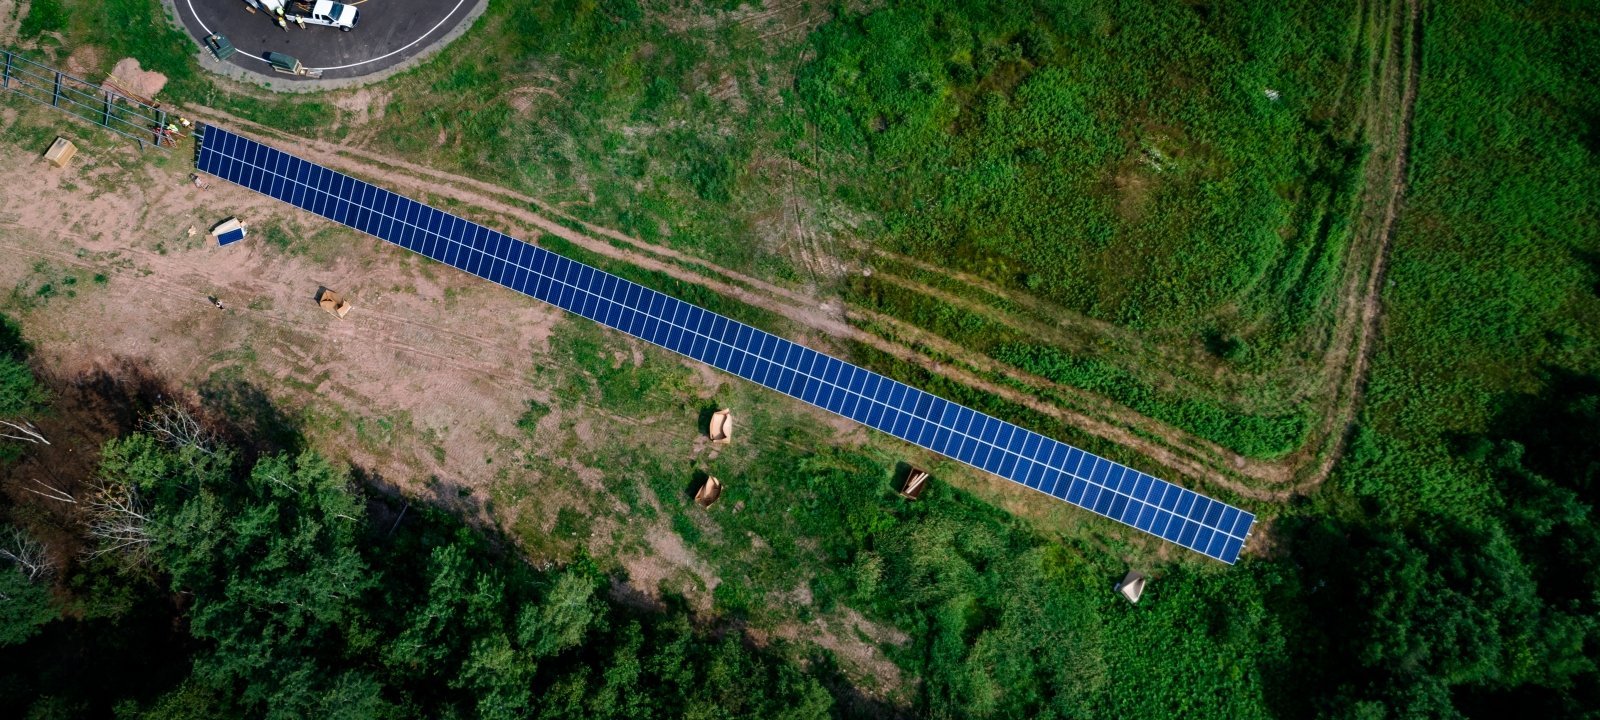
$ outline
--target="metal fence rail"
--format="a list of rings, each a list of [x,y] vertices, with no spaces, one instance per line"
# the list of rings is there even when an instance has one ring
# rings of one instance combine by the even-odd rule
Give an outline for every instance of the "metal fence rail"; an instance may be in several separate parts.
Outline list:
[[[11,50],[0,48],[0,59],[3,63],[3,73],[0,77],[0,89],[11,91],[21,96],[59,109],[73,116],[137,141],[143,147],[149,144],[165,147],[160,141],[162,130],[167,124],[167,113],[161,109],[31,60]]]

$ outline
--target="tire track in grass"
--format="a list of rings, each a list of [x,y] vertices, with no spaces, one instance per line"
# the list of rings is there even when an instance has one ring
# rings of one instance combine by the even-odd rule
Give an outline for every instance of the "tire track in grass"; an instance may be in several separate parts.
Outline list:
[[[206,109],[195,115],[248,128],[261,135],[294,142],[300,155],[371,178],[407,192],[440,196],[509,218],[533,232],[547,232],[604,257],[694,283],[797,322],[830,338],[858,342],[904,362],[931,369],[949,380],[994,394],[1101,438],[1130,448],[1184,475],[1266,501],[1274,498],[1253,489],[1259,484],[1275,484],[1285,481],[1274,464],[1248,459],[1087,392],[1017,370],[876,311],[853,307],[843,311],[823,311],[822,301],[797,291],[713,265],[701,259],[667,248],[650,245],[612,230],[579,221],[571,221],[603,238],[588,235],[522,206],[546,207],[533,199],[484,183],[320,142],[300,140]],[[1066,407],[985,379],[980,373],[1012,377],[1036,387],[1044,394],[1081,396],[1084,406]],[[909,345],[888,340],[847,321],[846,314],[858,321],[893,328],[897,335],[959,361],[960,365],[941,362]],[[723,278],[693,271],[683,265],[712,269]],[[457,183],[486,190],[475,192],[455,187]],[[624,247],[602,238],[617,239]],[[405,172],[384,168],[391,164]]]
[[[1376,180],[1370,171],[1363,206],[1381,205],[1382,213],[1363,212],[1356,237],[1370,237],[1369,262],[1347,261],[1338,321],[1315,377],[1322,381],[1327,401],[1313,436],[1300,450],[1274,462],[1244,458],[1092,394],[1020,372],[873,310],[853,307],[844,312],[824,308],[820,298],[718,266],[706,260],[584,221],[538,200],[483,181],[435,170],[360,149],[291,136],[202,107],[196,114],[247,128],[260,135],[290,142],[322,161],[391,182],[414,192],[438,195],[515,219],[540,232],[548,232],[605,257],[701,285],[791,319],[824,335],[860,342],[901,361],[930,368],[946,378],[988,392],[1134,450],[1178,472],[1264,502],[1281,502],[1327,479],[1354,420],[1381,311],[1378,293],[1394,224],[1403,197],[1406,154],[1419,74],[1415,45],[1421,34],[1419,2],[1412,0],[1403,5],[1403,20],[1391,22],[1386,42],[1394,50],[1375,60],[1380,79],[1367,113],[1368,131],[1379,134],[1391,129],[1390,154]],[[1181,360],[1193,352],[1165,347],[1133,332],[1089,318],[1054,313],[1073,329],[1106,335],[1147,349],[1153,356]],[[1016,377],[1029,385],[1078,399],[1084,406],[1071,409],[986,380],[973,371]],[[847,316],[880,325],[958,361],[964,368],[937,362],[927,354],[863,330],[847,322]],[[981,280],[935,268],[959,281]]]

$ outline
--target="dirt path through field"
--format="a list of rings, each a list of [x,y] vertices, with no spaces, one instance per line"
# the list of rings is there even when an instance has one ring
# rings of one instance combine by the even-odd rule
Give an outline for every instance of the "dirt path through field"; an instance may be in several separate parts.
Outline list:
[[[119,263],[104,289],[82,289],[87,297],[103,294],[92,313],[40,310],[58,330],[41,344],[46,352],[80,352],[91,333],[102,357],[149,356],[196,383],[266,352],[273,377],[366,413],[403,412],[419,433],[436,438],[438,450],[352,446],[351,456],[419,475],[459,473],[460,463],[442,461],[493,453],[492,431],[514,420],[529,392],[524,379],[559,312],[525,298],[516,298],[367,237],[325,258],[270,256],[265,249],[199,249],[182,231],[193,223],[203,232],[221,211],[284,222],[301,235],[311,235],[327,225],[262,196],[219,182],[203,193],[183,185],[180,170],[149,170],[133,184],[119,183],[109,163],[39,182],[40,166],[24,162],[0,163],[0,186],[11,188],[0,201],[0,251],[13,258],[0,281],[21,282],[35,259],[86,272]],[[1096,395],[1024,373],[889,316],[722,268],[703,259],[581,221],[517,192],[357,148],[290,137],[206,108],[193,108],[195,116],[245,130],[299,154],[421,198],[446,198],[466,206],[465,213],[531,240],[546,232],[601,255],[712,289],[791,319],[807,331],[799,340],[826,350],[842,341],[855,341],[1138,452],[1179,474],[1264,503],[1278,503],[1323,481],[1332,470],[1354,418],[1380,318],[1379,294],[1389,243],[1404,191],[1406,152],[1418,77],[1419,3],[1413,0],[1390,19],[1390,46],[1378,62],[1366,122],[1375,144],[1356,242],[1340,291],[1336,325],[1317,374],[1320,421],[1303,449],[1279,461],[1251,460]],[[1059,331],[1123,335],[1148,358],[1185,360],[1190,351],[1151,345],[1127,330],[1070,317]],[[352,291],[358,310],[348,321],[331,320],[308,301],[318,284]],[[202,302],[208,292],[227,298],[231,309],[221,313]],[[470,474],[449,480],[468,487],[488,481]],[[168,253],[160,240],[186,250]]]
[[[798,339],[825,348],[841,339],[858,342],[903,361],[922,366],[949,379],[990,392],[1102,438],[1124,445],[1180,472],[1253,497],[1258,484],[1273,485],[1288,482],[1283,469],[1272,463],[1251,460],[1092,394],[1020,371],[891,317],[870,310],[854,308],[845,313],[832,309],[829,300],[716,266],[704,260],[568,217],[533,199],[490,184],[344,146],[296,139],[208,108],[192,108],[198,118],[243,129],[294,150],[302,156],[415,196],[426,194],[447,198],[493,214],[475,218],[508,229],[520,226],[524,238],[536,240],[537,233],[550,233],[594,253],[709,288],[795,321],[815,333]],[[1037,387],[1043,394],[1075,398],[1074,406],[1064,406],[986,379],[984,375],[1009,377]],[[899,343],[861,329],[864,324],[892,328]],[[932,349],[957,363],[932,361],[922,348]]]
[[[1247,411],[1271,411],[1283,408],[1244,402],[1246,389],[1273,382],[1282,402],[1311,402],[1316,409],[1317,423],[1299,450],[1271,462],[1235,458],[1227,469],[1215,452],[1207,453],[1185,434],[1149,420],[1130,425],[1168,445],[1210,460],[1211,471],[1201,476],[1237,491],[1237,484],[1219,479],[1218,471],[1265,482],[1240,493],[1260,500],[1281,501],[1317,486],[1331,474],[1354,422],[1381,316],[1381,288],[1394,228],[1404,197],[1412,121],[1420,77],[1421,0],[1405,0],[1404,4],[1372,6],[1382,27],[1370,69],[1371,84],[1360,122],[1372,147],[1349,254],[1334,305],[1334,322],[1318,362],[1302,367],[1292,362],[1283,370],[1255,376],[1224,370],[1192,351],[1164,345],[1128,330],[1045,304],[1026,295],[1016,296],[982,278],[887,251],[874,251],[890,263],[907,266],[918,272],[936,274],[981,293],[1015,304],[1035,316],[1055,318],[1055,327],[893,274],[882,279],[1001,323],[1028,336],[1051,340],[1066,347],[1093,347],[1100,342],[1132,356],[1129,366],[1147,365],[1145,377],[1195,390],[1182,373],[1149,366],[1165,362],[1187,365],[1190,373],[1208,374],[1225,387],[1219,398],[1242,404]],[[1128,420],[1127,416],[1096,407],[1094,415]]]
[[[1404,200],[1416,99],[1421,77],[1421,50],[1423,35],[1420,0],[1407,0],[1406,20],[1400,31],[1393,34],[1392,52],[1403,54],[1404,62],[1388,64],[1398,76],[1399,98],[1390,108],[1398,106],[1399,121],[1393,140],[1385,147],[1390,158],[1383,178],[1368,178],[1369,193],[1380,187],[1382,193],[1368,199],[1369,205],[1382,204],[1381,218],[1364,223],[1364,229],[1374,233],[1375,248],[1363,281],[1348,283],[1342,296],[1344,306],[1353,309],[1341,319],[1339,336],[1352,338],[1333,347],[1323,361],[1324,368],[1345,368],[1331,389],[1335,394],[1333,410],[1325,415],[1319,432],[1325,444],[1316,456],[1314,469],[1293,490],[1300,493],[1326,480],[1342,453],[1354,424],[1365,387],[1367,370],[1379,331],[1382,287],[1396,224]]]
[[[1293,412],[1292,402],[1313,389],[1308,387],[1295,390],[1296,395],[1282,401],[1264,403],[1251,399],[1244,385],[1268,382],[1266,377],[1224,372],[1216,363],[1208,363],[1194,353],[1182,353],[1188,357],[1174,357],[1183,351],[1137,340],[1102,353],[1100,343],[1112,334],[1084,330],[1099,322],[1066,312],[1059,313],[1055,324],[985,304],[905,277],[874,270],[874,277],[912,293],[924,295],[951,307],[958,308],[990,320],[997,320],[1032,341],[1067,349],[1093,348],[1097,356],[1104,357],[1125,369],[1137,369],[1138,377],[1166,390],[1180,389],[1190,397],[1215,397],[1248,412],[1267,414]],[[1229,385],[1226,392],[1220,394],[1169,368],[1179,364],[1190,364],[1193,368],[1211,364],[1217,371],[1209,373],[1210,379]],[[1116,335],[1137,336],[1130,331],[1121,330]]]
[[[700,258],[579,220],[535,199],[479,180],[443,172],[357,148],[289,137],[210,109],[195,108],[197,115],[286,143],[305,156],[411,193],[446,197],[492,214],[534,236],[547,232],[592,252],[704,286],[792,319],[816,334],[800,339],[825,346],[831,341],[851,340],[1039,412],[1097,436],[1128,447],[1180,473],[1264,502],[1280,502],[1319,483],[1329,475],[1354,415],[1379,313],[1378,298],[1389,238],[1404,188],[1405,154],[1418,74],[1413,44],[1420,35],[1420,6],[1413,1],[1387,14],[1384,49],[1374,60],[1374,82],[1363,122],[1381,162],[1370,163],[1366,191],[1327,349],[1315,370],[1303,374],[1292,394],[1316,402],[1318,423],[1301,449],[1279,460],[1250,459],[1089,393],[1022,372],[891,317],[862,307],[842,310],[830,300],[720,267]],[[1079,329],[1148,346],[1136,335],[1084,318],[1067,318],[1062,332]],[[1149,357],[1194,362],[1193,353],[1149,345]],[[989,377],[1006,377],[1038,391],[1028,392],[991,381]]]

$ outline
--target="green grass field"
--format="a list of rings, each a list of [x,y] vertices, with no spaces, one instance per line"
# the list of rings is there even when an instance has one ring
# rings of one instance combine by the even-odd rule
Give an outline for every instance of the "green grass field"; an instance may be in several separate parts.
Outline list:
[[[799,91],[824,135],[870,152],[854,194],[869,200],[886,222],[880,244],[973,272],[1020,292],[1035,293],[1068,309],[1136,327],[1245,328],[1280,325],[1290,337],[1308,320],[1308,311],[1324,298],[1343,239],[1324,234],[1320,218],[1347,211],[1348,178],[1361,153],[1350,115],[1361,88],[1359,7],[1344,3],[1198,5],[1114,3],[1071,9],[1031,3],[942,3],[929,1],[842,19],[817,34],[818,59],[800,74]],[[1316,261],[1325,252],[1336,260],[1331,266]]]
[[[1251,457],[1273,459],[1297,450],[1318,413],[1275,382],[1255,385],[1243,402],[1227,373],[1300,367],[1326,334],[1331,287],[1343,261],[1353,187],[1364,158],[1358,124],[1370,23],[1361,7],[1337,4],[1224,8],[1109,6],[1069,10],[1013,4],[958,6],[918,3],[857,16],[802,4],[787,11],[777,35],[758,23],[690,21],[696,15],[627,2],[604,4],[495,4],[453,51],[379,86],[386,96],[382,117],[357,128],[325,99],[279,99],[212,82],[189,63],[181,36],[140,0],[118,0],[102,15],[41,10],[25,28],[49,51],[56,30],[106,49],[104,63],[126,53],[169,75],[169,96],[223,109],[286,131],[360,140],[374,149],[521,189],[578,216],[755,276],[836,293],[1057,383],[1100,393],[1161,423]],[[1049,363],[1019,345],[1006,323],[959,315],[906,288],[883,289],[818,265],[886,264],[873,248],[903,253],[990,280],[1007,294],[1037,297],[1048,313],[1071,312],[1155,335],[1189,355],[1183,387],[1169,388],[1162,365],[1123,362],[1119,352],[1098,352],[1103,337],[1057,348]],[[111,33],[119,26],[148,27],[147,33]],[[1122,372],[1088,371],[1108,363],[1125,365]],[[1175,49],[1159,55],[1132,51],[1149,46]]]
[[[559,368],[540,374],[488,502],[515,515],[502,540],[538,562],[612,578],[653,533],[677,537],[719,582],[686,572],[672,582],[710,595],[706,609],[674,597],[644,625],[595,626],[592,649],[550,660],[500,630],[462,630],[435,665],[395,663],[369,629],[389,620],[350,621],[337,654],[275,648],[320,673],[355,673],[388,691],[414,713],[490,715],[461,696],[496,668],[524,667],[550,701],[665,670],[639,640],[679,622],[709,636],[826,624],[855,613],[903,643],[863,636],[903,679],[898,685],[847,667],[837,651],[803,640],[705,670],[709,678],[756,661],[761,687],[802,715],[813,682],[825,689],[835,717],[1408,717],[1589,716],[1600,703],[1600,521],[1600,200],[1600,13],[1580,2],[1426,2],[1416,31],[1389,32],[1408,6],[1339,2],[894,2],[867,8],[799,2],[760,22],[751,6],[629,2],[496,2],[455,48],[372,89],[386,96],[384,116],[360,126],[328,96],[283,98],[216,83],[187,62],[188,47],[151,0],[116,0],[89,14],[72,0],[36,0],[20,31],[50,60],[72,52],[53,33],[168,73],[171,99],[219,108],[493,182],[727,270],[838,298],[1064,387],[1082,389],[1152,420],[1254,460],[1296,459],[1334,403],[1319,364],[1340,319],[1342,281],[1362,277],[1358,228],[1374,226],[1370,178],[1395,150],[1374,117],[1400,118],[1380,69],[1413,57],[1420,72],[1398,218],[1378,296],[1382,313],[1360,404],[1329,481],[1281,502],[1205,488],[1262,513],[1253,551],[1234,568],[1166,554],[1157,543],[1089,525],[1084,513],[1029,514],[969,477],[907,504],[891,492],[901,457],[876,440],[833,445],[828,429],[767,403],[755,388],[729,380],[710,401],[693,394],[691,373],[663,352],[635,346],[580,322],[563,322],[550,344]],[[1157,473],[1149,458],[870,346],[840,343],[868,367]],[[216,699],[265,692],[262,676],[153,674],[147,691],[95,695],[102,715],[121,697],[125,717],[157,717],[181,700],[214,714],[260,707]],[[144,581],[96,565],[75,578],[71,597],[147,593],[143,608],[47,625],[47,640],[100,631],[110,645],[171,620]],[[691,461],[661,439],[672,421],[728,402],[748,409],[753,442]],[[35,669],[56,651],[38,641],[0,646],[0,699],[47,718],[66,684]],[[793,331],[793,319],[545,237],[547,246],[764,327]],[[601,471],[604,484],[549,501],[530,491],[534,477],[585,487],[567,461]],[[708,514],[685,496],[695,471],[728,477],[729,494]],[[1109,590],[1130,564],[1155,574],[1147,598],[1131,606]],[[346,423],[363,443],[392,443],[405,419],[355,418]],[[64,288],[48,267],[12,294],[18,312]],[[613,694],[552,716],[630,716]],[[603,412],[596,443],[548,417]],[[590,558],[582,537],[611,531],[615,556]],[[997,372],[988,380],[1056,403],[1053,393]],[[428,576],[412,563],[394,587],[417,595]],[[213,638],[170,647],[179,658],[214,652]],[[19,628],[36,622],[34,605],[4,608]],[[542,602],[554,576],[538,576],[524,595],[509,594]],[[856,326],[892,339],[895,332],[856,316]],[[24,354],[5,342],[10,378]],[[502,586],[474,574],[481,597]]]
[[[793,33],[763,42],[740,23],[678,30],[661,9],[520,7],[492,10],[468,41],[493,52],[465,53],[433,63],[401,79],[373,141],[376,146],[492,178],[566,206],[578,215],[758,276],[821,286],[1054,381],[1104,394],[1153,418],[1251,457],[1276,458],[1300,448],[1313,409],[1238,406],[1202,371],[1185,391],[1167,392],[1155,377],[1091,377],[1025,362],[1033,353],[987,351],[1013,344],[1002,327],[972,329],[923,311],[914,292],[881,293],[810,266],[810,253],[876,264],[868,248],[892,250],[972,273],[1056,307],[1216,351],[1209,364],[1253,370],[1296,364],[1323,339],[1364,153],[1358,123],[1368,37],[1360,7],[1322,4],[1267,10],[1113,7],[1071,12],[1007,4],[949,8],[935,3],[839,17],[808,36]],[[810,209],[793,233],[770,227],[790,203]],[[1064,349],[1078,366],[1096,364],[1087,346]],[[1182,48],[1182,53],[1134,53],[1142,46]],[[796,24],[826,19],[813,7]],[[1217,414],[1246,420],[1237,429]]]

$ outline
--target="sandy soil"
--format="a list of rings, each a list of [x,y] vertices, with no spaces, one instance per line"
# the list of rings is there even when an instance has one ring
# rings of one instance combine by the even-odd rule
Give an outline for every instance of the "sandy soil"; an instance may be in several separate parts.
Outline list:
[[[30,0],[0,0],[0,44],[10,44],[16,40],[18,31],[22,20],[27,14],[31,5]]]
[[[1247,461],[1223,448],[1082,391],[1022,372],[903,322],[873,311],[840,306],[833,300],[722,268],[675,250],[648,243],[615,230],[578,221],[533,199],[483,182],[340,145],[292,139],[298,153],[319,162],[377,180],[408,194],[443,196],[493,214],[492,224],[513,228],[529,239],[548,232],[593,252],[703,286],[789,318],[811,330],[795,339],[825,350],[848,338],[910,363],[926,366],[945,377],[995,394],[1099,436],[1131,447],[1180,473],[1246,494],[1276,497],[1274,490],[1257,487],[1285,483],[1290,471],[1275,463]],[[1073,397],[1078,401],[1069,407],[984,379],[991,373],[1018,379],[1058,397]],[[200,118],[223,122],[269,139],[277,132],[205,107],[190,110]],[[861,326],[890,327],[896,340],[889,340]],[[961,362],[933,363],[926,354],[930,351]]]
[[[404,413],[451,458],[483,458],[521,411],[518,385],[557,312],[514,294],[428,269],[404,252],[349,233],[337,236],[349,245],[318,261],[284,256],[250,243],[223,250],[185,239],[179,231],[236,213],[259,225],[276,218],[301,235],[322,227],[253,193],[219,183],[203,193],[185,186],[181,172],[147,170],[143,182],[111,192],[63,193],[67,185],[106,184],[114,167],[87,156],[83,164],[53,174],[9,160],[0,173],[0,186],[19,188],[0,203],[0,240],[20,257],[48,258],[64,265],[121,262],[139,270],[114,274],[107,287],[92,294],[102,306],[87,314],[82,307],[48,324],[60,338],[42,344],[62,357],[83,350],[68,341],[99,333],[96,352],[154,357],[194,382],[239,364],[245,353],[266,377],[337,402],[356,417]],[[1351,269],[1339,322],[1320,374],[1326,390],[1326,418],[1305,450],[1275,462],[1249,460],[1088,394],[1017,372],[889,317],[830,304],[829,299],[732,272],[612,230],[577,222],[536,200],[477,181],[343,146],[298,140],[297,152],[413,194],[443,196],[480,210],[481,218],[530,238],[547,231],[598,253],[704,285],[792,318],[811,330],[799,339],[825,347],[841,337],[860,341],[908,362],[928,364],[926,349],[954,359],[930,369],[1129,447],[1180,473],[1265,501],[1279,502],[1327,477],[1355,405],[1377,315],[1377,290],[1388,233],[1403,185],[1404,151],[1390,153],[1369,182],[1366,248],[1373,265]],[[1404,148],[1416,80],[1414,63],[1387,61],[1370,120],[1389,148]],[[351,454],[377,464],[391,463],[391,478],[436,473],[448,484],[482,485],[488,473],[467,463],[455,471],[437,461],[431,449],[357,449]],[[976,473],[979,492],[1025,515],[1046,515],[1021,488]],[[308,300],[320,284],[349,294],[357,309],[346,322],[331,321]],[[1044,396],[990,383],[982,376],[999,372],[1047,392]],[[366,92],[339,101],[380,114],[387,97]],[[274,132],[210,110],[193,111],[272,139]],[[1415,4],[1396,18],[1392,35],[1416,31]],[[230,301],[222,314],[202,301],[212,292]],[[887,327],[899,342],[890,342],[857,326]],[[14,275],[28,272],[25,262],[2,269]]]
[[[173,158],[145,155],[123,144],[103,147],[86,142],[74,164],[59,170],[24,150],[0,153],[0,288],[23,288],[30,297],[9,311],[21,315],[43,364],[69,380],[136,366],[193,394],[217,378],[238,378],[256,385],[284,409],[305,414],[312,444],[337,457],[348,457],[385,485],[417,500],[438,503],[487,526],[518,527],[518,503],[488,505],[504,466],[505,438],[513,437],[526,400],[549,392],[532,378],[536,365],[550,362],[550,333],[561,311],[430,263],[371,238],[329,226],[270,199],[217,180],[200,190],[191,185],[183,146]],[[719,577],[664,521],[617,530],[615,521],[599,518],[589,539],[576,541],[598,557],[616,557],[629,577],[616,594],[643,604],[658,602],[663,592],[677,592],[708,617]],[[626,516],[601,470],[583,465],[559,447],[539,450],[557,472],[523,478],[543,500],[533,526],[549,532],[559,507],[590,509],[595,497],[618,517]],[[582,445],[594,444],[606,423],[628,421],[594,409],[554,409],[539,422],[538,433],[561,429]],[[230,215],[251,227],[251,237],[227,248],[218,247],[206,230]],[[342,291],[355,307],[343,321],[324,313],[312,299],[322,285]],[[694,391],[707,398],[729,380],[687,361]],[[75,274],[74,296],[32,300],[31,288]],[[850,633],[840,633],[827,644],[844,655],[870,657],[874,651]],[[390,419],[396,429],[387,440],[364,440],[358,422],[370,429],[378,419]],[[287,252],[268,243],[266,227],[281,225],[301,254]],[[617,355],[617,363],[638,364],[645,358],[636,346]],[[17,110],[0,112],[1,130],[19,121]],[[704,443],[685,438],[685,457],[705,450]],[[221,298],[226,309],[214,308],[209,297]]]
[[[355,460],[392,479],[438,477],[448,485],[479,486],[490,478],[480,459],[494,449],[484,433],[508,433],[529,394],[523,379],[545,347],[559,310],[424,264],[414,256],[352,232],[336,232],[322,241],[331,257],[292,256],[266,245],[259,232],[269,222],[281,222],[298,241],[322,229],[277,202],[219,181],[200,191],[187,184],[187,172],[146,166],[129,182],[116,162],[137,151],[120,147],[100,155],[87,147],[72,166],[59,170],[21,153],[0,154],[0,251],[9,259],[0,266],[0,282],[14,286],[35,272],[35,262],[109,276],[102,288],[81,284],[76,299],[58,298],[33,311],[28,325],[47,365],[85,369],[123,357],[141,358],[191,389],[220,373],[236,372],[295,406],[334,405],[349,415],[332,423],[401,416],[438,441],[445,457],[480,460],[447,465],[428,447],[368,447],[358,443],[343,447]],[[217,247],[204,231],[231,214],[255,228],[258,236],[228,248]],[[320,285],[344,292],[356,308],[343,321],[321,311],[312,299]],[[214,294],[228,309],[219,312],[206,298]]]
[[[123,58],[114,67],[110,75],[105,81],[109,89],[128,92],[141,99],[147,100],[154,99],[167,82],[166,76],[158,72],[142,70],[138,60],[131,58]]]

